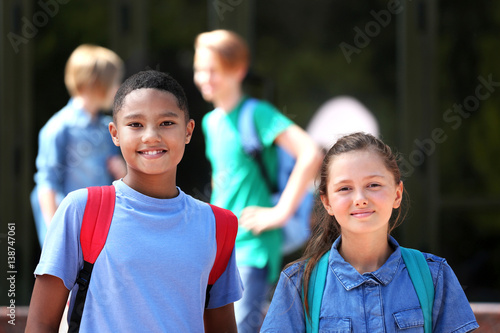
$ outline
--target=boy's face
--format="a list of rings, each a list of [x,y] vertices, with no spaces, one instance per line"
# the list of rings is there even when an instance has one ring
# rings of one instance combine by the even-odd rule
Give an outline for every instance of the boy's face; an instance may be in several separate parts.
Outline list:
[[[244,75],[242,70],[231,70],[224,67],[218,55],[213,51],[204,47],[196,49],[194,60],[194,81],[197,87],[200,91],[204,99],[209,102],[217,102],[233,92],[235,87],[240,87]]]
[[[186,144],[189,143],[194,129],[194,121],[190,120],[186,123],[184,111],[178,108],[176,97],[171,93],[154,89],[139,89],[131,92],[125,97],[122,109],[117,112],[114,122],[110,123],[109,128],[114,144],[121,147],[122,154],[127,164],[128,172],[127,176],[138,175],[159,175],[171,173],[175,176],[176,169],[183,156]]]

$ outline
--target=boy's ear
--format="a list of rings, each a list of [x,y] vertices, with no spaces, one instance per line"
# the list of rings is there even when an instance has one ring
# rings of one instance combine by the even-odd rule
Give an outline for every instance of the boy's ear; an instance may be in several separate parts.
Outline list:
[[[332,207],[331,206],[329,203],[328,199],[326,195],[320,195],[320,198],[324,207],[327,211],[329,215],[334,216]]]
[[[248,68],[245,66],[240,66],[240,67],[236,69],[237,75],[240,82],[243,82],[248,72]]]
[[[116,126],[114,123],[115,122],[110,122],[108,126],[110,134],[111,134],[112,139],[113,143],[117,146],[120,146],[119,142],[118,133]]]
[[[190,143],[190,139],[191,140],[195,125],[195,121],[192,119],[190,119],[187,124],[186,129],[186,133],[185,144],[186,144]]]

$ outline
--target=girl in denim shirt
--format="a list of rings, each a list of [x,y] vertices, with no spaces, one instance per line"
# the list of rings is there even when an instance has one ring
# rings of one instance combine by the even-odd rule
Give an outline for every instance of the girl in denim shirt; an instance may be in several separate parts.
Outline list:
[[[399,244],[389,235],[401,219],[401,203],[404,192],[396,157],[388,146],[378,139],[368,134],[356,133],[340,138],[326,155],[321,168],[319,190],[323,211],[302,258],[291,264],[283,271],[262,328],[261,332],[305,332],[305,321],[304,306],[309,313],[308,294],[308,283],[313,269],[323,254],[330,250],[326,280],[319,318],[319,332],[424,332],[424,320],[419,301],[401,254]],[[432,332],[471,332],[478,326],[468,301],[453,271],[444,258],[425,253],[425,257],[431,273],[435,292],[432,314]],[[302,291],[306,302],[302,302]]]

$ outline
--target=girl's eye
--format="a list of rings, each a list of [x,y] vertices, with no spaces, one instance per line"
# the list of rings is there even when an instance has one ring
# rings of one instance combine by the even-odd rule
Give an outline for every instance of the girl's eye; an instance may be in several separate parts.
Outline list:
[[[368,185],[369,188],[374,188],[379,187],[382,185],[375,183],[371,184]]]
[[[338,192],[348,191],[350,188],[346,186],[340,188],[339,187]]]

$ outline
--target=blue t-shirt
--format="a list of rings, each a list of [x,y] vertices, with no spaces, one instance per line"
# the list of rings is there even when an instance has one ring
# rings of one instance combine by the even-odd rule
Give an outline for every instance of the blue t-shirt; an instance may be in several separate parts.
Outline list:
[[[187,195],[179,189],[179,195],[171,199],[159,199],[146,196],[130,188],[122,181],[115,181],[116,199],[114,214],[106,243],[94,266],[81,323],[80,332],[203,332],[203,318],[208,278],[216,256],[215,219],[210,206]],[[87,190],[83,189],[71,193],[63,200],[52,221],[35,275],[49,274],[61,278],[67,288],[72,291],[70,310],[71,314],[78,286],[75,282],[79,271],[83,264],[82,252],[79,239],[81,224],[87,198]],[[230,261],[225,271],[211,289],[208,308],[217,308],[238,300],[242,294],[242,285],[236,265],[233,251]]]
[[[111,117],[100,114],[94,119],[90,114],[84,110],[75,106],[74,100],[70,99],[67,105],[55,114],[51,118],[39,132],[39,148],[36,160],[37,171],[34,178],[36,185],[31,198],[34,215],[40,242],[42,245],[46,230],[45,223],[39,207],[38,190],[50,189],[56,192],[57,200],[61,201],[69,192],[91,186],[110,185],[114,179],[107,169],[107,162],[109,158],[120,155],[119,148],[113,144],[108,128]]]
[[[342,258],[338,252],[339,238],[333,244],[329,259],[329,265],[320,314],[319,329],[330,332],[353,332],[362,333],[385,332],[424,332],[424,319],[418,298],[404,263],[398,243],[390,236],[390,243],[395,250],[381,268],[374,272],[361,274]],[[451,268],[444,259],[431,254],[424,253],[431,272],[435,289],[435,298],[433,308],[433,332],[450,332],[461,333],[471,331],[478,327],[475,317],[464,292]],[[298,263],[283,271],[262,328],[261,332],[305,332],[305,320],[301,295],[303,266]]]

